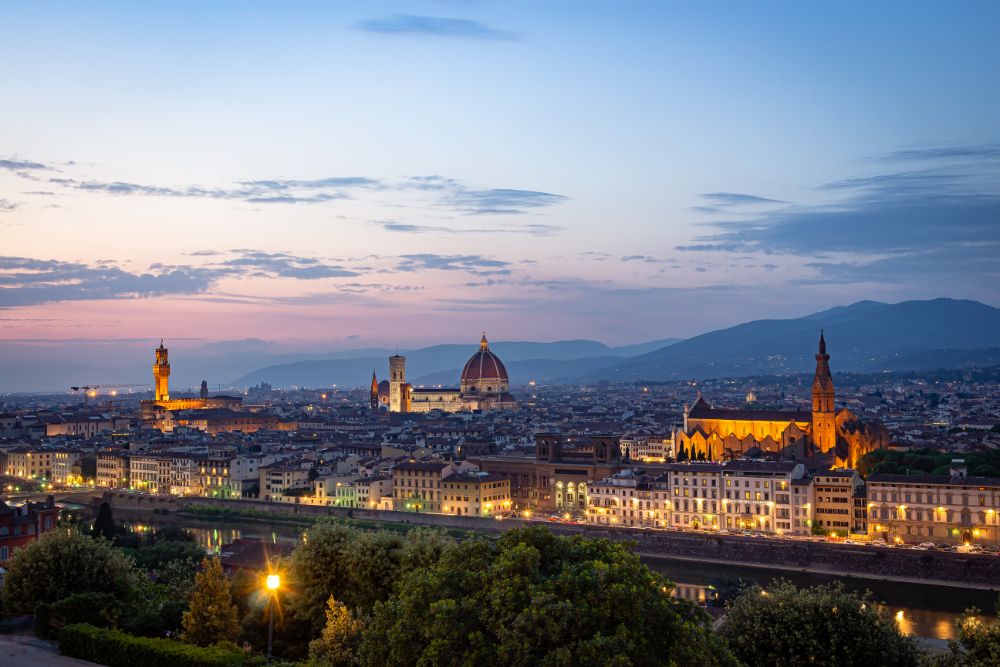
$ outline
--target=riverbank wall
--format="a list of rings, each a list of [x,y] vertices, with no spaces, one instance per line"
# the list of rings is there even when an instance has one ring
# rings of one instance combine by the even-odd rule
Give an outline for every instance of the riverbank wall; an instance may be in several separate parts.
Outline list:
[[[651,530],[555,523],[545,523],[553,532],[566,535],[579,534],[632,542],[636,551],[648,556],[690,558],[846,575],[923,580],[929,582],[951,582],[1000,588],[1000,556],[825,543],[801,540],[725,535],[702,532]],[[489,532],[498,532],[539,523],[516,519],[495,520],[490,518],[315,506],[241,499],[237,500],[138,495],[122,492],[107,492],[93,499],[93,505],[107,500],[115,510],[168,513],[190,510],[205,514],[216,508],[220,514],[231,512],[268,513],[279,519],[310,519],[326,516],[392,524],[406,524]]]

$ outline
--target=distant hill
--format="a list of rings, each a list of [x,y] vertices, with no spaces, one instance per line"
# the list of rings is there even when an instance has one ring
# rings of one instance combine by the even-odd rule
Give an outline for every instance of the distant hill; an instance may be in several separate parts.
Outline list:
[[[663,339],[644,343],[614,348],[592,340],[573,340],[544,343],[519,341],[490,343],[490,348],[504,361],[514,383],[524,383],[532,379],[542,382],[567,381],[652,349],[662,349],[680,339]],[[238,387],[254,385],[262,381],[278,386],[322,387],[337,384],[348,386],[366,386],[374,368],[381,380],[387,375],[387,353],[369,356],[339,355],[335,358],[303,360],[266,366],[235,379],[231,384]],[[407,358],[407,378],[415,384],[457,385],[462,367],[479,346],[477,341],[470,344],[448,344],[413,350],[400,350]]]
[[[661,349],[613,364],[585,376],[583,380],[636,381],[659,381],[679,379],[807,372],[812,368],[820,329],[824,330],[834,372],[896,370],[964,366],[981,359],[985,363],[996,356],[987,349],[1000,346],[1000,309],[974,301],[941,298],[927,301],[909,301],[893,304],[865,301],[788,320],[759,320],[700,335]]]

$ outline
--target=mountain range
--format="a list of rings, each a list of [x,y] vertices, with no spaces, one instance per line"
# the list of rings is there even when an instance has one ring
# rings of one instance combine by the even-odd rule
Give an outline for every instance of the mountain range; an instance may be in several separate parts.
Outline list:
[[[891,304],[867,300],[791,319],[758,320],[703,334],[685,340],[667,339],[615,349],[594,341],[581,340],[546,343],[514,342],[491,343],[491,349],[505,362],[513,384],[611,381],[652,381],[809,372],[813,367],[820,330],[824,330],[834,372],[870,372],[930,369],[1000,364],[1000,309],[974,301],[944,298]],[[387,353],[347,359],[306,360],[269,366],[235,379],[232,385],[245,386],[264,381],[280,386],[364,385],[373,368],[384,379]],[[408,378],[415,384],[456,386],[464,362],[476,349],[468,345],[440,345],[406,352]]]
[[[490,347],[505,362],[514,386],[533,381],[552,384],[601,381],[664,381],[713,377],[811,372],[820,329],[825,332],[834,373],[949,369],[1000,365],[1000,309],[977,302],[944,298],[891,304],[866,300],[790,319],[760,319],[685,339],[665,338],[616,348],[589,339],[548,342],[490,342]],[[173,341],[171,387],[180,394],[207,378],[213,391],[220,387],[247,387],[263,381],[278,387],[368,386],[373,368],[384,379],[392,349],[370,348],[326,352],[284,351],[278,343],[254,339],[205,343]],[[0,391],[66,391],[68,386],[101,383],[135,383],[149,385],[152,349],[159,340],[80,340],[66,341],[0,341]],[[455,386],[463,366],[479,345],[474,339],[466,344],[450,344],[400,351],[408,357],[408,377],[414,384]]]

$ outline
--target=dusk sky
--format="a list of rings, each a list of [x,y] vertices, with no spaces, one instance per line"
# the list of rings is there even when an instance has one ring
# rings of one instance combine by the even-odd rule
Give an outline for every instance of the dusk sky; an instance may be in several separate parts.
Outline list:
[[[476,341],[483,330],[499,341],[589,338],[613,344],[691,335],[753,319],[797,316],[863,299],[972,298],[1000,306],[1000,3],[994,2],[516,2],[117,3],[0,2],[0,339],[264,339],[297,350]]]

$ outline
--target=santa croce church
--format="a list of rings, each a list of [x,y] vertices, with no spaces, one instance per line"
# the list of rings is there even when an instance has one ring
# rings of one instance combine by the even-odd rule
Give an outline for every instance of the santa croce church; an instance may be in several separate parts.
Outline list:
[[[754,448],[786,458],[802,459],[818,455],[832,457],[834,467],[855,468],[861,457],[873,450],[887,446],[888,434],[883,425],[876,421],[865,423],[847,409],[835,409],[835,393],[824,336],[821,332],[812,389],[812,409],[796,411],[716,408],[700,395],[691,406],[685,406],[683,429],[675,433],[675,449],[679,452],[683,450],[690,459],[719,460],[739,458]]]

